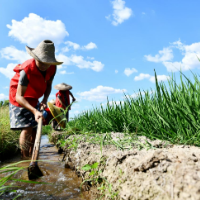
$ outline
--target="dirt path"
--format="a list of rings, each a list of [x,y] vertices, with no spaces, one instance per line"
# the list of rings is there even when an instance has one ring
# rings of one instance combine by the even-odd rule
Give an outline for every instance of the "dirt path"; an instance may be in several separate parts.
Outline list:
[[[99,163],[98,172],[103,171],[97,175],[107,180],[109,184],[106,187],[103,192],[104,196],[104,199],[112,199],[135,200],[170,200],[174,199],[187,200],[200,200],[200,148],[192,146],[176,145],[165,144],[159,140],[151,141],[144,137],[140,137],[140,142],[144,144],[148,142],[151,147],[149,150],[144,148],[140,150],[136,147],[131,150],[127,150],[123,151],[119,150],[113,145],[105,146],[101,147],[100,145],[92,144],[85,141],[84,138],[80,141],[76,150],[68,149],[65,146],[66,158],[65,167],[73,169],[84,179],[91,178],[90,172],[86,172],[80,168],[87,164],[91,165],[97,162]],[[112,136],[117,142],[118,138],[123,137],[123,133],[112,133]],[[70,136],[67,140],[72,139],[78,136]],[[56,133],[54,133],[53,136],[56,141]],[[96,195],[100,191],[96,190]]]

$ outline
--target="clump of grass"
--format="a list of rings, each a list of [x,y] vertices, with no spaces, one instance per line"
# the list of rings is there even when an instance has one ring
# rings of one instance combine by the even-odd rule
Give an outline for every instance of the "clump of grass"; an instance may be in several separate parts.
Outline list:
[[[42,135],[48,135],[52,132],[53,128],[52,129],[51,125],[45,125],[47,126],[43,126],[42,129]]]
[[[76,117],[68,123],[68,127],[75,127],[86,132],[102,133],[111,132],[116,132],[137,133],[137,135],[142,135],[152,139],[166,140],[172,143],[193,145],[200,146],[200,82],[197,75],[193,74],[194,81],[189,80],[181,71],[180,74],[180,79],[181,81],[179,85],[176,82],[173,73],[168,82],[168,87],[162,82],[158,82],[155,71],[155,82],[156,90],[146,91],[144,96],[140,90],[138,97],[134,98],[125,94],[125,101],[118,104],[114,101],[111,105],[108,100],[106,108],[102,106],[99,108],[94,108],[93,110],[84,112]]]
[[[1,106],[0,109],[0,158],[1,158],[0,160],[2,160],[10,155],[11,155],[18,150],[18,142],[20,131],[14,131],[10,130],[10,126],[9,111],[9,107],[7,106]]]

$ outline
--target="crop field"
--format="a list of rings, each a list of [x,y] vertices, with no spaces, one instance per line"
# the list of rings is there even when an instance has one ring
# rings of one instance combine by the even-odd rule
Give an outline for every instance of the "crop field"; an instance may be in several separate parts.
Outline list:
[[[134,98],[125,94],[125,100],[119,103],[107,101],[107,107],[94,108],[92,111],[87,111],[77,116],[71,121],[68,124],[68,129],[78,129],[84,132],[93,133],[123,132],[129,134],[133,133],[139,136],[145,136],[152,140],[157,139],[164,140],[174,144],[184,144],[200,146],[200,83],[197,75],[193,74],[194,81],[189,80],[184,74],[180,72],[180,79],[181,81],[179,85],[176,82],[173,74],[168,81],[168,86],[162,82],[157,81],[156,71],[155,76],[156,91],[148,91],[143,95],[142,91],[139,92],[138,97]]]

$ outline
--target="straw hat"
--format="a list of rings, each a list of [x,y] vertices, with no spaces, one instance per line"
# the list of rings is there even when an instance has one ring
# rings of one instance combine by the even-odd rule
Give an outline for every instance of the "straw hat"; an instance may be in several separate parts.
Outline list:
[[[27,46],[26,47],[27,52],[35,59],[43,63],[53,65],[59,65],[63,63],[56,60],[55,55],[55,48],[54,43],[50,40],[44,40],[35,48],[31,48]]]
[[[64,120],[65,118],[64,112],[62,112],[62,109],[56,106],[49,102],[47,104],[50,111],[52,115],[60,126],[63,128],[67,127],[66,126],[66,120]]]
[[[64,83],[60,83],[62,84],[58,84],[54,86],[55,89],[63,91],[70,90],[72,89],[72,86],[69,85]]]
[[[56,101],[53,99],[50,101],[51,104],[55,104]]]

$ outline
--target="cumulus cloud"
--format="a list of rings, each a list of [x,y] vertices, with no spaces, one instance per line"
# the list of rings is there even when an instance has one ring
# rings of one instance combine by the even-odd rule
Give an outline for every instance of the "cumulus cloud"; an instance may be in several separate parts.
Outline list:
[[[76,43],[70,42],[72,41],[68,41],[63,44],[65,44],[69,47],[68,48],[70,47],[74,49],[75,50],[76,50],[80,49],[80,45]]]
[[[84,59],[83,56],[72,55],[69,57],[66,56],[62,54],[60,54],[57,56],[58,60],[62,60],[64,62],[63,65],[75,65],[81,69],[86,68],[91,69],[97,72],[100,72],[103,68],[104,66],[105,65],[98,61],[91,61],[93,62]]]
[[[60,74],[74,74],[74,72],[68,72],[65,70],[61,71],[60,70]]]
[[[87,56],[87,59],[92,60],[94,60],[96,58]]]
[[[15,60],[19,62],[20,63],[22,63],[28,59],[32,58],[31,57],[26,51],[19,50],[15,47],[13,46],[9,46],[11,47],[2,48],[0,51],[1,57],[9,60]]]
[[[62,48],[63,53],[64,52],[68,52],[70,49],[77,50],[91,50],[97,48],[97,45],[95,43],[91,42],[84,46],[80,46],[79,44],[69,41],[65,42],[64,44],[68,45],[66,47]]]
[[[163,48],[163,50],[160,50],[159,53],[154,56],[150,55],[145,55],[145,57],[148,61],[153,62],[162,62],[169,61],[173,59],[173,53],[171,48]]]
[[[81,99],[83,99],[91,101],[102,101],[106,100],[108,95],[120,93],[126,92],[126,89],[117,89],[110,87],[108,87],[100,85],[95,88],[94,88],[89,91],[81,92],[77,94],[79,95]]]
[[[35,47],[43,40],[48,39],[52,40],[55,44],[60,44],[66,36],[70,35],[69,34],[66,30],[64,23],[60,20],[53,21],[51,20],[47,20],[34,13],[30,13],[28,17],[26,17],[20,21],[12,20],[12,24],[10,25],[8,24],[7,26],[10,30],[8,35],[16,39],[22,43],[26,44],[31,47]]]
[[[2,93],[0,93],[0,100],[7,100],[9,97],[6,95]]]
[[[178,62],[163,62],[164,66],[168,69],[166,70],[169,71],[175,72],[179,70],[185,71],[200,67],[200,63],[198,59],[199,57],[200,59],[200,42],[198,43],[192,43],[191,45],[187,45],[183,44],[180,40],[173,43],[174,46],[172,47],[179,49],[181,52],[183,56],[182,60]]]
[[[157,79],[159,83],[161,81],[165,81],[169,79],[170,79],[170,77],[165,75],[157,75]],[[155,81],[155,76],[151,76],[149,80],[154,83]]]
[[[186,45],[184,44],[179,40],[172,43],[171,44],[168,48],[165,48],[161,51],[155,56],[154,57],[150,55],[145,55],[145,57],[148,61],[155,62],[160,62],[166,67],[167,71],[171,72],[175,72],[180,70],[185,71],[200,67],[200,63],[198,59],[199,57],[200,59],[200,42],[198,43],[193,43],[189,45]],[[173,48],[180,50],[181,53],[183,57],[181,61],[172,61],[173,57],[173,51],[172,53]]]
[[[84,46],[83,49],[90,50],[98,47],[97,46],[95,43],[91,42],[90,43]]]
[[[122,23],[126,20],[130,18],[133,13],[131,9],[125,6],[125,1],[121,0],[115,0],[111,2],[113,7],[113,12],[112,16],[110,15],[106,16],[106,19],[111,20],[113,25],[116,26]]]
[[[150,78],[151,76],[148,74],[146,74],[140,73],[139,76],[135,76],[134,80],[137,81],[142,80],[146,78]]]
[[[154,83],[155,81],[155,76],[150,76],[152,75],[140,73],[139,76],[135,76],[134,80],[137,81],[144,80],[142,79],[147,79],[152,82]],[[164,75],[157,75],[157,78],[158,82],[163,81],[165,81],[169,79],[171,77]]]
[[[118,70],[115,70],[115,73],[118,73]]]
[[[134,68],[130,69],[131,68],[125,68],[124,73],[126,76],[129,76],[133,73],[138,71]]]
[[[14,76],[15,72],[13,71],[14,67],[18,64],[11,63],[9,64],[8,64],[6,68],[4,68],[0,67],[0,73],[1,73],[6,76],[6,77],[10,79]]]

